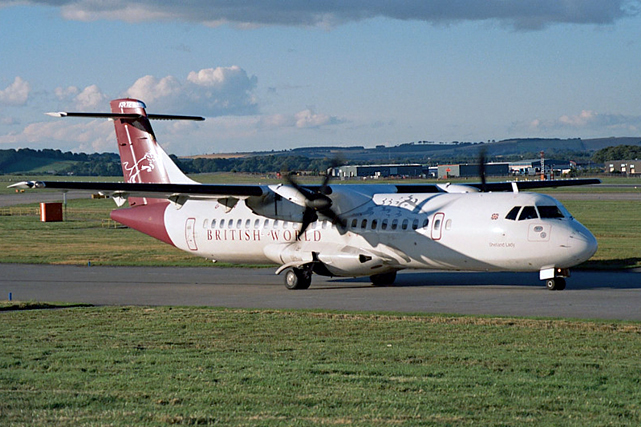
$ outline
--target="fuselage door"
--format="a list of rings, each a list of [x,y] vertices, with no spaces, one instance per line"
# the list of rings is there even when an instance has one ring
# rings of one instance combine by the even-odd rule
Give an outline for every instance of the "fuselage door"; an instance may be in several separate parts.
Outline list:
[[[434,214],[432,223],[431,236],[433,240],[440,240],[442,236],[442,232],[445,214],[441,212]]]
[[[187,245],[190,250],[194,251],[198,250],[195,237],[196,218],[187,218],[185,225],[185,237]]]

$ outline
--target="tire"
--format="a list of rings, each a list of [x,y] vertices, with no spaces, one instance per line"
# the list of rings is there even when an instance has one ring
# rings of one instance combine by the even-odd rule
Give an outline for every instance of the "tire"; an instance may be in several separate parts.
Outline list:
[[[291,268],[285,271],[284,282],[286,288],[291,290],[308,289],[311,284],[311,272],[305,269]]]
[[[370,279],[374,287],[375,286],[385,286],[392,285],[396,278],[397,272],[395,271],[386,273],[378,274],[370,276]]]
[[[565,279],[561,277],[556,277],[558,278],[547,279],[546,282],[546,287],[547,289],[552,291],[563,290],[566,288],[566,283]]]

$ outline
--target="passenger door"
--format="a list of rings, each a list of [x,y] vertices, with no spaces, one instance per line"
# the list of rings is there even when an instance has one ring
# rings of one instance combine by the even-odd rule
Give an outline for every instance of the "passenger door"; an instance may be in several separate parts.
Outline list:
[[[441,239],[445,213],[439,212],[434,215],[432,222],[431,235],[432,239],[436,241]]]

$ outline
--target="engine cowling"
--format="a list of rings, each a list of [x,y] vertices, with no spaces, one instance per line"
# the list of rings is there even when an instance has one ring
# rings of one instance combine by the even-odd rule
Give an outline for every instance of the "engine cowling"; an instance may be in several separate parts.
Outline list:
[[[389,269],[383,258],[364,250],[355,247],[345,246],[336,251],[330,251],[318,253],[316,258],[332,276],[367,276],[380,273]]]
[[[358,248],[350,246],[326,245],[321,248],[316,247],[316,252],[300,244],[291,244],[286,246],[282,245],[270,245],[265,248],[265,254],[276,263],[283,264],[279,272],[286,266],[289,267],[300,266],[311,263],[315,263],[314,272],[323,275],[348,277],[369,276],[386,272],[392,270],[390,263],[380,256]]]

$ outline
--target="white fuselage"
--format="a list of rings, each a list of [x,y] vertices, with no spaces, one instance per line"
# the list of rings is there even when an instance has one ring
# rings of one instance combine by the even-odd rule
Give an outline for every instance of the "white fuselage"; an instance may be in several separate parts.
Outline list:
[[[596,238],[552,197],[533,193],[463,193],[395,194],[375,194],[366,202],[340,215],[347,222],[347,230],[343,232],[326,220],[321,219],[311,224],[297,242],[296,235],[301,223],[256,214],[242,199],[230,209],[219,202],[190,200],[180,208],[169,206],[165,212],[165,224],[169,235],[175,246],[193,254],[223,262],[263,264],[268,263],[282,264],[319,260],[328,266],[332,276],[360,276],[407,268],[482,271],[538,271],[550,268],[569,268],[590,258],[596,250]]]

